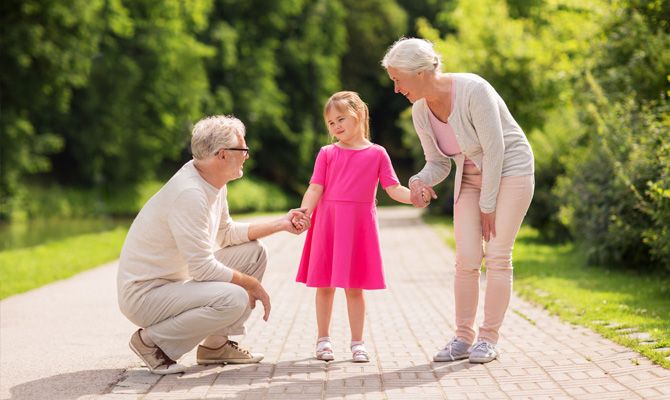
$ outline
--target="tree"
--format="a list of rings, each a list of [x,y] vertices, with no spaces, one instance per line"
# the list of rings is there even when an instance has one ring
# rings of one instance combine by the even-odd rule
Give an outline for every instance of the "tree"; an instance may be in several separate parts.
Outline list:
[[[176,160],[188,144],[191,124],[201,117],[202,104],[208,93],[208,83],[203,60],[213,55],[214,51],[196,40],[195,33],[205,29],[210,5],[209,0],[193,0],[186,2],[133,1],[123,3],[119,1],[109,2],[102,15],[105,28],[99,51],[92,66],[90,84],[74,93],[71,112],[59,122],[67,142],[64,152],[55,158],[61,180],[71,183],[109,187],[132,184],[154,176],[162,160]]]
[[[6,0],[0,7],[0,23],[3,31],[0,37],[0,147],[0,219],[8,219],[12,212],[13,202],[20,191],[19,180],[27,175],[52,170],[48,155],[58,151],[63,147],[63,132],[56,129],[54,122],[69,112],[73,91],[86,85],[94,56],[98,51],[102,28],[97,21],[104,4],[102,0],[33,1]]]
[[[301,191],[308,180],[316,149],[327,140],[322,119],[322,106],[329,95],[339,88],[339,60],[346,47],[344,24],[344,11],[339,1],[314,0],[310,1],[295,0],[282,2],[257,0],[249,1],[220,0],[215,3],[208,30],[201,35],[202,40],[217,50],[217,55],[207,63],[211,97],[206,109],[210,113],[233,113],[245,123],[248,132],[247,140],[253,155],[249,163],[256,174],[272,180],[295,192]]]

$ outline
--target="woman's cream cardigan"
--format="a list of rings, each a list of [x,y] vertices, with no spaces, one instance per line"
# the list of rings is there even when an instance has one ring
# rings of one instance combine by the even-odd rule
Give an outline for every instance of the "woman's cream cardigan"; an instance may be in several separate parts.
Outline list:
[[[452,157],[445,155],[439,148],[430,123],[428,106],[424,98],[415,102],[412,109],[413,123],[422,145],[426,161],[424,168],[417,174],[410,178],[410,183],[414,180],[419,179],[429,185],[433,186],[441,182],[449,175],[451,168],[451,158],[455,160],[457,167],[454,202],[458,201],[464,156],[473,161],[482,172],[482,184],[479,205],[482,212],[489,213],[495,211],[498,191],[501,177],[529,175],[534,174],[534,160],[530,145],[524,133],[512,116],[503,100],[488,82],[475,74],[463,73],[450,74],[454,81],[455,99],[448,121],[452,127],[462,153]]]

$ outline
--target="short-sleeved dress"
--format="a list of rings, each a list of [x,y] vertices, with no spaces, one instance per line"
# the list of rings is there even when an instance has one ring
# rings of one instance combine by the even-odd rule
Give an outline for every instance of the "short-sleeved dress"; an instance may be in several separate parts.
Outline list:
[[[384,148],[375,144],[360,150],[346,149],[333,144],[322,147],[316,158],[314,170],[310,183],[320,184],[324,186],[323,194],[312,216],[312,226],[308,231],[296,280],[312,287],[329,287],[375,289],[382,289],[386,287],[383,271],[375,202],[377,187],[380,181],[384,189],[399,183],[390,159]]]

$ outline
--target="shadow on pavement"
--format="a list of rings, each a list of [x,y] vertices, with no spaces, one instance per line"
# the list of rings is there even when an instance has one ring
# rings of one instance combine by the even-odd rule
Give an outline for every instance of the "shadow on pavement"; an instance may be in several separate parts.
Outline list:
[[[454,372],[470,369],[477,366],[465,360],[448,363],[431,363],[401,368],[389,369],[381,374],[375,373],[355,372],[356,368],[370,368],[374,364],[355,364],[348,361],[337,361],[326,364],[316,363],[307,360],[304,364],[300,361],[281,362],[274,365],[262,364],[239,366],[228,365],[223,367],[223,371],[215,371],[210,367],[190,369],[179,379],[184,384],[193,376],[193,386],[202,385],[202,381],[198,379],[202,372],[210,371],[217,373],[215,387],[226,387],[226,399],[270,398],[274,395],[290,396],[292,394],[303,396],[313,394],[319,398],[325,392],[325,398],[340,397],[346,394],[361,394],[428,385],[432,387],[445,377]],[[248,379],[252,376],[256,379],[267,379],[272,381],[272,385],[264,385],[249,389],[243,388],[249,385]],[[330,376],[326,379],[308,378],[310,374],[317,373],[327,371]],[[180,390],[188,391],[190,384],[180,386]],[[235,385],[240,385],[239,392],[234,392]],[[345,369],[351,370],[345,373]]]
[[[124,372],[124,369],[100,369],[96,370],[89,370],[66,373],[43,378],[23,383],[10,388],[11,400],[43,400],[48,398],[50,400],[67,400],[76,399],[82,396],[101,394],[106,392],[110,386],[110,382],[117,382]]]

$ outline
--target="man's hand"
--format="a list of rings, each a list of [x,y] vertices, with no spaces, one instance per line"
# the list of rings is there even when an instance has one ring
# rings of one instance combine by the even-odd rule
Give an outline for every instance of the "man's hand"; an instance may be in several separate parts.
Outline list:
[[[482,235],[485,241],[489,242],[491,238],[495,238],[496,234],[495,223],[495,211],[488,213],[484,213],[480,211],[480,216],[482,231]]]
[[[292,209],[288,212],[287,217],[290,224],[286,228],[287,231],[295,234],[299,234],[303,232],[308,229],[311,225],[311,220],[306,214],[306,209],[302,208],[300,209]]]
[[[271,305],[269,296],[265,290],[259,282],[254,288],[252,288],[247,290],[249,296],[250,306],[251,309],[254,309],[256,304],[256,300],[260,301],[264,309],[263,321],[268,321],[271,309]]]
[[[435,192],[432,187],[426,184],[422,181],[417,179],[411,182],[410,187],[410,199],[415,208],[424,208],[429,205],[432,199],[437,199],[437,196]]]
[[[266,322],[269,317],[271,306],[269,296],[257,279],[251,276],[242,273],[238,271],[233,271],[233,276],[231,283],[235,284],[243,288],[247,291],[249,298],[249,305],[251,309],[254,309],[257,300],[261,301],[264,308],[264,314],[263,318]]]

